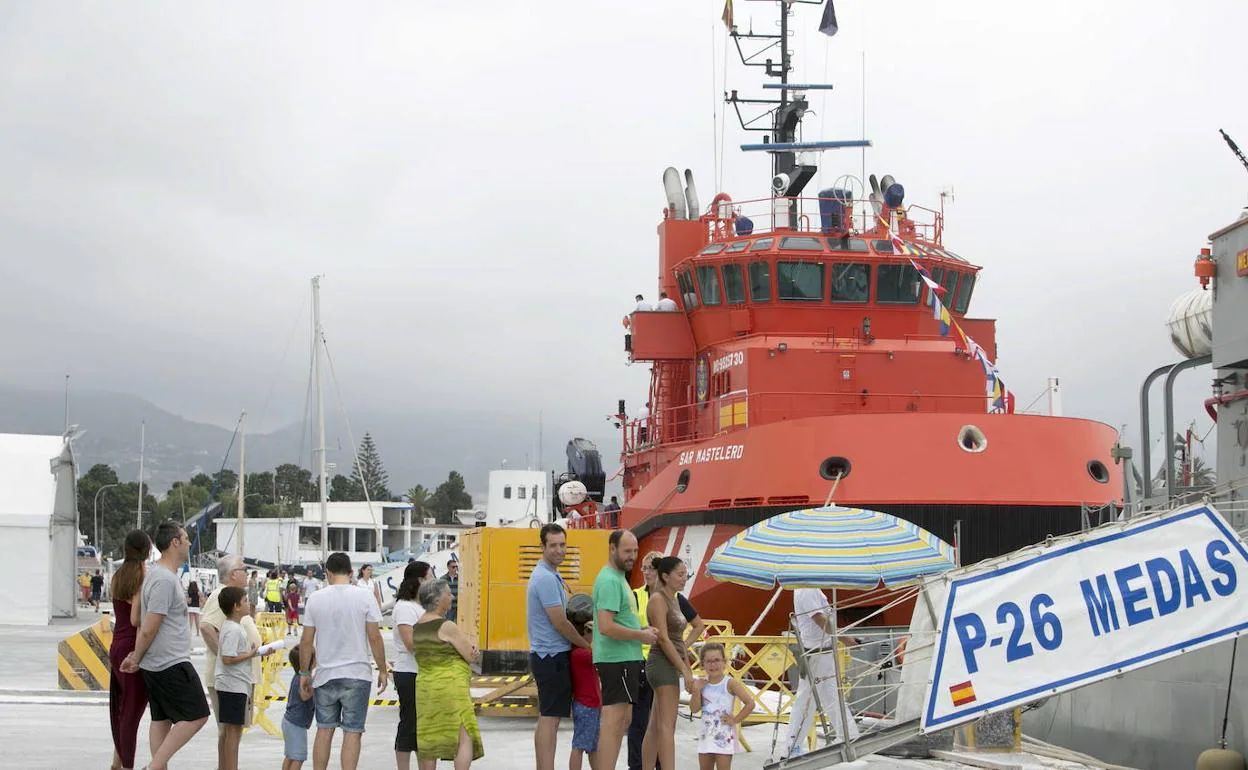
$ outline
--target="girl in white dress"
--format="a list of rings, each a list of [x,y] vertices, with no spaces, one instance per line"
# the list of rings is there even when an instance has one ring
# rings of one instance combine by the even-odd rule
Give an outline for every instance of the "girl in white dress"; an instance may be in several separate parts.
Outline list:
[[[699,770],[727,770],[731,767],[732,757],[739,749],[737,728],[753,711],[755,704],[754,697],[745,686],[725,673],[726,659],[724,646],[718,643],[707,643],[702,648],[701,661],[708,677],[694,680],[690,706],[691,712],[703,711],[699,747]],[[738,699],[744,707],[734,716],[733,711]]]

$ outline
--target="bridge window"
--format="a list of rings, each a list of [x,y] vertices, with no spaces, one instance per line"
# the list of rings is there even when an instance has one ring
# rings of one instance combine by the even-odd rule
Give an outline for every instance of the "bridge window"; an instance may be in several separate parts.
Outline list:
[[[954,303],[954,311],[961,313],[965,313],[968,308],[976,278],[974,274],[964,274],[958,289]]]
[[[919,299],[921,280],[916,270],[909,264],[883,264],[878,266],[877,273],[877,281],[876,302],[883,304],[917,304]]]
[[[526,495],[527,489],[523,486],[518,486],[517,489],[517,499],[523,500],[526,499]]]
[[[739,241],[730,245],[725,249],[724,253],[731,253],[742,252],[746,250],[749,244],[749,241]]]
[[[824,265],[816,262],[800,262],[778,261],[777,266],[777,296],[780,300],[797,301],[823,301]]]
[[[944,272],[944,268],[940,267],[935,267],[929,271],[933,281],[939,285],[943,277]],[[928,307],[934,307],[934,301],[937,296],[936,292],[928,287],[925,303]]]
[[[862,263],[833,263],[831,267],[831,301],[835,303],[865,303],[869,301],[870,272],[870,265]]]
[[[795,237],[794,236],[781,238],[780,245],[781,249],[803,250],[816,251],[823,251],[823,246],[819,239],[814,237]]]
[[[685,310],[689,311],[698,307],[698,302],[691,276],[688,270],[684,270],[677,274],[678,288],[680,292]]]
[[[512,487],[509,485],[504,487],[503,491],[503,495],[504,499],[512,499]]]
[[[765,238],[754,241],[750,249],[753,252],[767,250],[771,248],[774,242],[773,238]]]
[[[770,302],[771,296],[770,271],[768,262],[751,262],[748,268],[750,285],[750,301],[757,303]]]
[[[956,270],[948,269],[940,280],[940,284],[945,291],[942,297],[943,302],[947,308],[951,308],[957,291],[958,279],[960,275]]]
[[[725,247],[723,244],[713,244],[706,247],[699,253],[703,255],[717,254],[723,251]]]
[[[724,293],[727,304],[741,304],[745,302],[745,284],[741,264],[724,264],[722,270]]]
[[[893,254],[894,250],[893,243],[889,240],[874,240],[872,243],[874,250],[879,253],[886,254]]]
[[[695,268],[703,305],[708,306],[717,306],[721,304],[721,298],[720,287],[717,270],[713,265],[702,265]]]
[[[857,238],[850,238],[846,236],[842,238],[828,238],[827,241],[830,248],[835,251],[847,251],[861,253],[869,253],[869,248],[865,240]]]

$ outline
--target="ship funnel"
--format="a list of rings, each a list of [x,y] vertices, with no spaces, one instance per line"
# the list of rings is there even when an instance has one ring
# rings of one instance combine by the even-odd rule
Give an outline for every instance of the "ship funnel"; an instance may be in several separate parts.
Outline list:
[[[688,219],[695,219],[699,217],[700,213],[700,207],[693,176],[692,170],[686,169],[684,173],[685,179],[685,189],[684,193],[687,205]]]
[[[679,171],[673,167],[668,167],[663,174],[663,183],[668,205],[673,213],[673,218],[682,220],[689,219],[684,192],[682,185]]]

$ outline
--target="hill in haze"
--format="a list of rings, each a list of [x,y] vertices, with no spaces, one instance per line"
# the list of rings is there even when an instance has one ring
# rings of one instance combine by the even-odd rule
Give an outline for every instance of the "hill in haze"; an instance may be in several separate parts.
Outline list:
[[[538,429],[536,415],[469,413],[444,411],[398,414],[360,410],[350,414],[356,445],[366,431],[372,434],[390,478],[390,490],[397,495],[418,483],[432,488],[444,480],[451,469],[462,472],[475,503],[484,504],[489,471],[500,467],[505,459],[509,467],[537,466]],[[75,444],[81,472],[97,463],[109,464],[125,481],[138,478],[140,426],[145,420],[144,478],[154,494],[163,496],[175,480],[185,479],[198,472],[214,473],[221,467],[233,430],[184,419],[135,395],[85,390],[71,394],[71,421],[86,433]],[[0,385],[0,433],[61,434],[64,427],[64,394],[55,392],[28,390]],[[269,470],[284,462],[311,468],[311,452],[303,424],[293,424],[269,434],[247,434],[247,470]],[[596,442],[604,456],[604,466],[613,470],[618,454],[618,434],[606,420],[594,425],[566,426],[544,425],[544,468],[562,471],[567,466],[564,451],[568,439],[580,435]],[[327,413],[327,461],[336,465],[329,473],[351,474],[352,445],[341,416]],[[233,446],[226,467],[238,470],[238,446]]]

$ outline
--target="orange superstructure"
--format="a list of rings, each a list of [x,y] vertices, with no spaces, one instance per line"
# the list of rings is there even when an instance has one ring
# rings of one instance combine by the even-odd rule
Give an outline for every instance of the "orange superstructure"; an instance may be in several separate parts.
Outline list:
[[[1083,527],[1084,511],[1120,502],[1123,478],[1110,456],[1118,432],[1098,421],[1014,413],[1012,398],[994,390],[985,372],[997,358],[995,321],[968,316],[980,268],[945,247],[943,211],[908,205],[896,180],[853,180],[804,199],[800,190],[815,171],[802,152],[852,143],[795,143],[795,127],[807,105],[797,90],[821,86],[789,86],[787,52],[781,64],[766,73],[782,80],[774,107],[770,143],[742,147],[773,153],[773,197],[740,203],[719,192],[705,210],[699,209],[690,171],[683,186],[674,168],[664,175],[668,201],[658,228],[658,288],[676,303],[675,310],[632,313],[625,347],[630,362],[653,365],[646,417],[617,416],[623,430],[623,524],[640,536],[643,549],[681,556],[690,564],[690,596],[703,617],[727,619],[746,629],[770,597],[763,592],[715,583],[703,573],[704,562],[720,543],[743,528],[777,513],[831,502],[895,513],[957,544],[966,564]],[[791,606],[781,600],[763,628],[782,626]],[[780,2],[783,30],[792,9]]]

